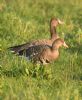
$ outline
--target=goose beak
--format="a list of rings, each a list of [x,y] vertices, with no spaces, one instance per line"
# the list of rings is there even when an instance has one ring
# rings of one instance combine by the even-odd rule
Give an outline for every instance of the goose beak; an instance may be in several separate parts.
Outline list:
[[[64,42],[63,46],[66,48],[69,48],[69,46]]]
[[[64,22],[59,19],[58,18],[58,23],[61,24],[66,24]]]

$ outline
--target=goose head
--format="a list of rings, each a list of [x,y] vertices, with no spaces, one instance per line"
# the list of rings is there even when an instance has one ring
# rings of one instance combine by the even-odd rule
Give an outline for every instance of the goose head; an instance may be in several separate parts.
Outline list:
[[[58,37],[59,39],[59,37],[56,31],[56,28],[60,23],[61,25],[65,23],[64,22],[57,18],[52,18],[50,22],[50,30],[51,36],[51,40],[56,40]]]
[[[55,27],[56,27],[60,24],[61,25],[65,23],[58,18],[51,18],[50,25],[50,26]]]
[[[66,48],[68,48],[68,46],[63,39],[59,38],[55,40],[52,45],[52,49],[55,50],[53,49],[58,49],[63,46]]]

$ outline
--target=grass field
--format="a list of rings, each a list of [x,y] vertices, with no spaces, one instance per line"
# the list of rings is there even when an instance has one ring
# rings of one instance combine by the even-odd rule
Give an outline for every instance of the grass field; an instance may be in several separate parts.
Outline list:
[[[0,100],[82,100],[82,0],[0,0]],[[54,16],[64,21],[66,23],[63,25],[58,27],[57,30],[60,37],[65,39],[66,43],[69,45],[69,49],[67,49],[61,48],[60,52],[61,51],[59,59],[55,62],[52,63],[45,67],[46,66],[38,66],[40,65],[34,66],[31,62],[27,61],[24,57],[19,57],[11,53],[7,48],[11,46],[22,44],[32,40],[38,39],[49,38],[50,36],[49,27],[49,23],[50,19]]]

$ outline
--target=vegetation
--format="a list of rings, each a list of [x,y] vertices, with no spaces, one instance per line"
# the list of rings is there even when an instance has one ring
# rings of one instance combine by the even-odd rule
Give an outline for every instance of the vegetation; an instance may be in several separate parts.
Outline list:
[[[82,38],[82,1],[80,0],[0,0],[0,100],[82,100]],[[24,57],[19,57],[16,55],[12,53],[7,49],[8,47],[16,45],[25,43],[32,40],[38,39],[49,38],[50,36],[49,27],[49,23],[50,19],[54,16],[64,21],[66,23],[63,25],[58,27],[57,29],[58,33],[61,38],[64,38],[66,42],[69,45],[69,49],[61,49],[60,58],[55,62],[46,66],[34,65]]]

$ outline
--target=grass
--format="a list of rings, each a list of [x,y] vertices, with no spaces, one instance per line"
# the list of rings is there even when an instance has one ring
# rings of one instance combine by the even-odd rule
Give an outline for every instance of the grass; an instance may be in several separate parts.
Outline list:
[[[0,100],[82,100],[82,4],[81,0],[63,0],[57,1],[59,0],[20,0],[0,0]],[[51,18],[54,16],[61,19],[65,22],[65,25],[61,26],[60,25],[57,29],[58,33],[61,38],[64,38],[66,42],[69,46],[69,49],[63,49],[62,47],[61,52],[59,59],[55,62],[52,63],[45,67],[45,66],[34,65],[23,57],[19,57],[11,53],[7,48],[11,46],[22,44],[32,40],[39,39],[48,38],[50,37],[49,28],[49,22]],[[60,34],[63,32],[65,34]]]

